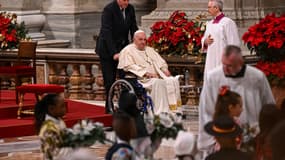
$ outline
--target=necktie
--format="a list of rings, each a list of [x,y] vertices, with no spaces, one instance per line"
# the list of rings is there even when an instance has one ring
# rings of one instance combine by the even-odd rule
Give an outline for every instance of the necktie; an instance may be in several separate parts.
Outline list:
[[[126,16],[125,13],[125,9],[121,9],[122,14],[125,21]]]

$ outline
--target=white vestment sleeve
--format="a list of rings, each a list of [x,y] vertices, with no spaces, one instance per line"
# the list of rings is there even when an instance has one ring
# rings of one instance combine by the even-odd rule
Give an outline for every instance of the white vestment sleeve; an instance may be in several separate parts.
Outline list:
[[[153,61],[154,63],[155,61],[155,63],[159,68],[160,69],[164,71],[169,68],[168,67],[168,66],[166,62],[159,54],[160,53],[157,53],[154,49],[150,48],[149,48],[152,54],[153,54],[152,57],[154,58]]]
[[[225,35],[227,40],[227,44],[230,45],[235,45],[239,47],[240,47],[241,44],[238,32],[238,29],[236,23],[232,20],[230,19],[228,23],[226,23],[224,30],[226,35]]]

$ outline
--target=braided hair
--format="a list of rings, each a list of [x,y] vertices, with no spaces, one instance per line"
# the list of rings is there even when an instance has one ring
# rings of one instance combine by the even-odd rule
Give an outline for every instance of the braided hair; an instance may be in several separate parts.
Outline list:
[[[42,125],[45,120],[45,117],[48,112],[49,107],[52,107],[56,105],[59,95],[57,94],[47,94],[47,95],[43,97],[40,101],[36,103],[35,108],[35,115],[34,113],[35,119],[35,129],[37,134],[38,134]]]

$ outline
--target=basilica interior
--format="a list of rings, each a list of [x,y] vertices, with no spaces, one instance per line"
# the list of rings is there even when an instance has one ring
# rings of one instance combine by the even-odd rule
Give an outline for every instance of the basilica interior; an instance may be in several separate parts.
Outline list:
[[[112,116],[104,113],[105,91],[99,56],[95,53],[96,41],[99,35],[103,8],[113,0],[0,0],[0,12],[17,14],[17,23],[24,22],[30,39],[37,42],[35,50],[36,78],[23,78],[23,84],[30,84],[35,82],[39,85],[52,88],[52,84],[60,86],[59,91],[65,98],[67,109],[67,114],[64,120],[69,128],[81,119],[89,119],[103,123],[107,127],[112,126]],[[35,160],[44,159],[40,149],[40,140],[34,130],[33,117],[25,112],[23,108],[32,110],[37,99],[36,91],[17,91],[17,78],[1,74],[1,67],[17,62],[20,49],[0,49],[0,90],[0,160],[22,160],[26,159]],[[185,130],[198,134],[198,111],[199,97],[203,84],[204,60],[193,54],[184,56],[170,55],[162,55],[169,67],[170,71],[176,75],[184,75],[180,82],[180,89],[182,101],[182,106],[176,109],[182,112],[184,116],[182,123]],[[136,14],[136,19],[139,29],[143,30],[150,37],[151,33],[151,26],[157,21],[167,21],[173,12],[179,10],[185,12],[188,19],[194,19],[199,15],[206,15],[201,21],[205,22],[213,18],[207,14],[208,0],[131,0],[128,2],[134,6]],[[224,0],[224,14],[236,22],[240,39],[249,28],[270,13],[281,15],[285,13],[285,0]],[[176,159],[173,146],[174,139],[163,139],[160,146],[154,155],[154,159]],[[111,143],[103,144],[98,142],[85,149],[95,159],[105,159],[105,155]],[[246,44],[242,43],[241,48],[244,54],[245,64],[255,65],[259,58],[247,48]],[[272,87],[273,93],[279,104],[285,96],[284,90],[276,90],[280,87]],[[115,140],[114,131],[105,131],[108,139]],[[47,88],[43,93],[49,93]]]

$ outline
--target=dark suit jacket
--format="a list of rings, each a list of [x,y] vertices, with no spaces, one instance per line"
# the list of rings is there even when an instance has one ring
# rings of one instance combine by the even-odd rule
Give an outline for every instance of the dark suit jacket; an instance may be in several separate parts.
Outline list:
[[[207,156],[205,160],[252,160],[252,157],[248,154],[239,150],[235,149],[221,149],[221,150],[215,153],[211,154],[208,156]]]
[[[133,6],[129,4],[125,11],[126,18],[124,20],[122,12],[119,6],[116,1],[117,0],[114,0],[114,1],[110,3],[105,7],[103,12],[102,15],[101,24],[101,28],[99,36],[97,40],[96,49],[96,53],[99,54],[100,58],[107,59],[112,58],[114,54],[119,53],[128,43],[129,45],[129,38],[128,40],[129,34],[129,32],[132,38],[134,33],[138,28],[136,22],[136,20],[135,11]]]

